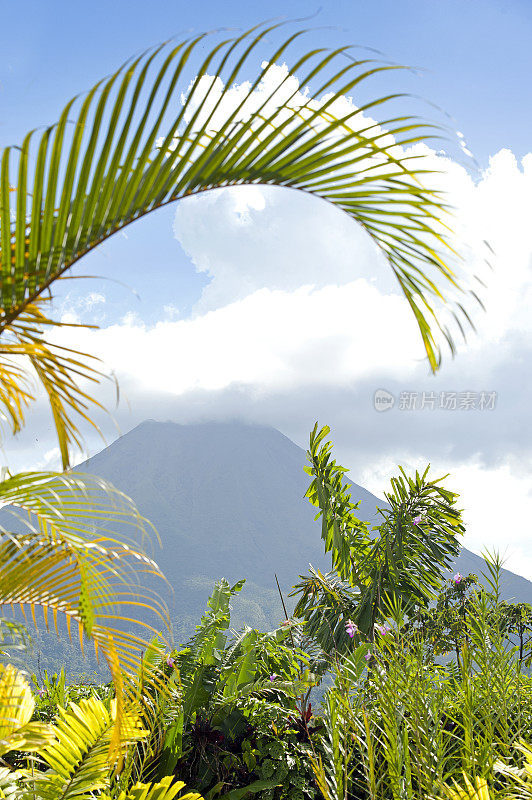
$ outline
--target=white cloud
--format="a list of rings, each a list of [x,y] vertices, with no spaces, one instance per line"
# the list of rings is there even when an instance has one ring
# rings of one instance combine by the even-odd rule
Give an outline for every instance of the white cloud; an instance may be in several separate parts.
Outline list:
[[[487,549],[500,551],[502,557],[506,557],[506,565],[519,574],[532,576],[532,552],[530,548],[532,529],[532,488],[529,474],[524,474],[512,458],[498,467],[487,470],[474,462],[457,466],[453,470],[453,481],[461,495],[461,502],[465,510],[465,519],[467,530],[465,542],[469,548],[477,552]]]
[[[259,288],[295,289],[305,283],[320,287],[328,285],[344,285],[360,277],[374,282],[385,295],[400,291],[382,254],[365,232],[344,214],[327,203],[283,189],[241,187],[187,199],[178,206],[174,229],[177,237],[198,270],[207,273],[211,278],[195,309],[197,313],[220,307],[237,298],[242,298]],[[502,151],[491,158],[489,167],[477,182],[462,166],[418,146],[434,168],[443,171],[440,181],[454,207],[456,236],[464,261],[464,273],[480,276],[487,285],[487,289],[472,281],[488,310],[486,315],[475,305],[467,304],[482,335],[468,341],[467,347],[477,349],[491,342],[498,342],[511,330],[531,330],[532,322],[528,311],[531,288],[531,266],[532,242],[528,222],[532,216],[532,155],[526,156],[520,165],[510,151]]]
[[[56,446],[51,448],[44,453],[44,457],[41,463],[40,468],[43,470],[55,470],[60,468],[61,458],[60,448]]]
[[[475,180],[464,167],[419,145],[415,150],[442,172],[440,180],[456,210],[457,237],[467,273],[479,274],[489,282],[482,295],[488,311],[474,313],[479,335],[470,335],[453,362],[448,357],[438,378],[429,378],[415,322],[383,258],[369,237],[342,213],[326,203],[293,191],[258,187],[222,190],[183,201],[177,208],[174,232],[197,269],[211,277],[190,319],[179,319],[172,298],[166,298],[165,318],[150,327],[134,314],[99,331],[68,331],[68,345],[97,354],[117,376],[132,408],[142,408],[146,416],[158,416],[158,405],[179,422],[203,415],[239,415],[276,425],[300,442],[316,417],[333,425],[344,463],[354,466],[353,478],[380,495],[398,461],[415,467],[432,460],[437,472],[452,471],[452,483],[462,495],[469,525],[466,542],[473,550],[509,543],[509,566],[532,577],[526,520],[531,519],[532,435],[529,424],[531,383],[528,366],[532,351],[532,229],[532,153],[519,163],[510,151],[495,153],[486,171]],[[428,413],[378,415],[371,406],[372,391],[377,387],[436,391],[477,389],[499,391],[500,402],[493,416]],[[232,108],[245,89],[237,86],[227,102]],[[298,88],[290,78],[285,90]],[[493,260],[493,273],[487,267],[486,258]]]
[[[196,307],[197,314],[222,306],[261,288],[294,289],[307,282],[319,287],[331,284],[346,284],[361,276],[373,281],[387,293],[399,290],[383,257],[369,236],[336,208],[307,196],[273,188],[253,186],[221,191],[185,199],[176,209],[175,234],[199,271],[207,273],[211,279]],[[530,329],[522,292],[529,293],[531,243],[528,229],[532,211],[532,155],[526,156],[519,165],[511,152],[504,149],[492,157],[488,170],[475,180],[462,165],[419,144],[407,151],[394,144],[395,155],[423,157],[417,166],[434,170],[431,185],[447,192],[446,200],[456,208],[454,243],[463,257],[463,268],[457,259],[454,263],[461,285],[470,286],[487,304],[491,312],[488,320],[467,298],[461,298],[469,312],[473,312],[484,338],[496,343],[517,323]],[[271,65],[262,82],[236,113],[243,120],[265,103],[264,113],[273,113],[277,102],[288,102],[292,108],[308,104],[308,90],[300,88],[284,65]],[[234,85],[222,98],[223,83],[206,76],[190,85],[193,110],[208,91],[210,100],[196,124],[201,125],[204,116],[217,106],[210,124],[214,129],[241,105],[250,85]],[[350,97],[338,98],[328,110],[340,117],[351,113],[350,126],[362,129],[372,126],[381,131],[375,120],[360,112]],[[467,151],[463,132],[456,132],[460,149]],[[309,104],[317,110],[329,96]],[[487,293],[474,276],[490,283]],[[388,135],[381,141],[391,146],[395,140]],[[497,266],[494,274],[488,269],[488,259]],[[445,287],[446,297],[454,295],[449,286]]]
[[[211,279],[195,308],[196,314],[217,308],[262,288],[295,290],[306,283],[320,288],[329,285],[344,285],[362,276],[377,283],[382,292],[397,293],[397,285],[383,255],[365,231],[331,204],[291,190],[265,187],[242,187],[228,190],[220,190],[204,196],[188,198],[177,207],[174,230],[177,237],[198,271],[207,273]]]
[[[163,311],[166,317],[170,319],[174,319],[180,316],[181,313],[179,308],[175,305],[171,303],[163,305]]]
[[[456,188],[458,181],[468,190],[474,185],[464,167],[436,154],[423,144],[405,149],[371,117],[361,110],[350,96],[340,96],[331,103],[332,93],[311,100],[308,87],[300,87],[296,78],[290,75],[285,64],[265,64],[268,68],[256,90],[249,94],[250,84],[245,83],[226,88],[220,79],[207,75],[191,82],[187,94],[187,121],[193,120],[196,131],[207,122],[210,129],[220,129],[230,117],[232,125],[243,120],[250,126],[244,136],[254,141],[263,134],[261,126],[265,117],[283,126],[283,136],[301,123],[301,117],[310,118],[312,129],[323,129],[330,115],[346,121],[350,130],[361,130],[365,136],[378,135],[380,146],[397,158],[416,159],[410,164],[421,170],[433,170],[432,174],[424,176],[423,181],[434,189]],[[369,267],[372,277],[384,263],[371,240],[340,214],[334,219],[334,210],[329,208],[330,216],[323,210],[319,216],[311,209],[305,231],[305,245],[301,251],[298,239],[285,238],[286,258],[277,258],[278,272],[269,263],[267,273],[271,279],[295,281],[298,277],[293,263],[305,263],[301,257],[308,250],[316,253],[309,266],[311,276],[313,262],[320,262],[318,272],[320,282],[346,281],[346,268],[351,280],[367,267],[365,256],[369,255]],[[213,280],[204,292],[198,308],[202,310],[232,299],[236,282],[230,280],[235,252],[230,253],[229,267],[223,257],[228,245],[224,234],[220,243],[219,228],[210,226],[225,202],[203,195],[187,216],[187,210],[196,199],[190,198],[180,204],[176,218],[176,234],[200,271],[209,273]],[[261,263],[272,254],[271,244],[277,233],[267,214],[261,214],[263,236],[261,249],[254,247],[237,287],[240,292],[269,285]],[[239,245],[246,247],[245,232],[257,215],[249,212],[263,211],[268,191],[255,186],[231,193],[234,204],[233,225],[240,232]],[[464,243],[458,234],[452,244],[465,252],[468,270],[462,271],[460,259],[454,259],[454,266],[462,286],[467,286],[475,265],[475,272],[485,273],[486,244],[471,239],[473,231],[469,229]],[[357,150],[356,170],[373,179],[389,172],[387,157],[367,147]],[[329,226],[349,246],[333,264]],[[334,154],[336,142],[340,142],[345,128],[343,123],[335,133],[328,133],[329,152]],[[447,301],[459,296],[446,281],[442,282]],[[285,231],[293,214],[273,218]],[[468,153],[463,134],[457,131],[457,142],[462,152]],[[434,268],[430,277],[437,286],[442,283],[441,274]],[[198,222],[198,211],[202,212],[210,207],[214,211]],[[341,170],[350,178],[353,167],[349,163]],[[469,307],[469,297],[460,295],[461,303]],[[181,146],[176,139],[170,150]],[[215,248],[216,258],[212,260],[211,251]],[[479,292],[479,284],[474,282],[473,287]],[[197,247],[201,239],[206,247]],[[343,155],[334,165],[342,164]],[[465,208],[460,208],[463,222]],[[190,215],[196,218],[191,227]],[[326,116],[318,113],[326,108]],[[294,251],[297,259],[290,258]]]
[[[74,297],[69,293],[63,302],[60,311],[60,319],[65,324],[78,324],[87,319],[87,314],[90,314],[96,308],[106,303],[106,297],[100,292],[91,291],[87,295]]]
[[[137,385],[139,389],[182,394],[193,389],[220,390],[234,383],[245,383],[264,389],[288,389],[302,385],[333,385],[347,383],[376,372],[385,365],[393,376],[411,373],[417,366],[413,356],[423,357],[414,321],[398,295],[384,295],[367,280],[361,278],[343,286],[326,286],[319,289],[306,285],[293,291],[260,289],[242,299],[187,320],[163,321],[148,327],[131,314],[118,324],[95,331],[81,329],[68,332],[70,346],[93,353],[130,385]],[[390,328],[401,333],[396,337],[390,337]],[[386,316],[387,325],[381,323],[382,313]]]
[[[532,553],[530,546],[532,531],[532,487],[529,474],[524,474],[514,459],[489,469],[474,457],[465,463],[452,465],[451,474],[445,484],[460,495],[458,507],[463,509],[466,532],[463,545],[477,553],[498,551],[507,568],[532,580]],[[388,458],[362,471],[358,478],[366,488],[379,495],[397,470],[397,466],[392,459]],[[411,455],[401,461],[406,468],[412,470],[425,468],[427,462],[418,456]],[[448,466],[441,458],[431,465],[433,478],[445,476]]]

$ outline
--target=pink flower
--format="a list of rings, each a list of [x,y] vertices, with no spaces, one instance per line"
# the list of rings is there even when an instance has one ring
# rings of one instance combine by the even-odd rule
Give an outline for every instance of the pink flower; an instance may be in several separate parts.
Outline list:
[[[172,655],[168,654],[166,656],[166,664],[171,667],[174,668],[175,668],[175,660],[170,656]]]
[[[457,586],[463,581],[463,576],[458,572],[453,576],[452,581],[456,587]]]
[[[364,659],[369,662],[371,660],[372,656],[373,655],[369,652],[364,655]]]
[[[422,521],[422,515],[417,515],[414,519],[413,517],[413,522],[414,526],[415,526],[419,525]]]
[[[357,625],[350,620],[346,621],[345,626],[346,632],[350,638],[353,638],[355,634],[359,632]]]
[[[274,673],[269,676],[269,679],[272,683],[277,677],[278,676]]]
[[[382,636],[386,636],[391,630],[388,626],[384,625],[375,625],[375,630]]]

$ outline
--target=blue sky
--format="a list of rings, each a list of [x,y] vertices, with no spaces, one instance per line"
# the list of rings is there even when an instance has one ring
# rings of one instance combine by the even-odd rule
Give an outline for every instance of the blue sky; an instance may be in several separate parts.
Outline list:
[[[273,19],[310,18],[303,24],[312,29],[304,45],[352,43],[377,50],[375,58],[419,68],[411,72],[388,73],[372,84],[371,92],[402,91],[423,99],[401,106],[462,132],[481,167],[502,147],[510,148],[518,158],[528,152],[532,117],[528,76],[532,73],[532,4],[526,0],[365,0],[338,0],[253,3],[236,0],[187,2],[154,0],[148,3],[138,0],[89,3],[33,0],[21,4],[3,0],[0,36],[0,146],[18,143],[29,129],[55,121],[68,98],[88,88],[131,56],[170,37],[219,28],[245,29],[266,18]],[[197,274],[171,233],[172,209],[167,209],[130,229],[126,238],[111,241],[83,263],[83,272],[107,277],[105,282],[95,281],[70,288],[74,294],[89,290],[107,293],[106,320],[130,310],[149,322],[161,312],[159,281],[166,281],[166,294],[182,313],[188,313],[205,285],[206,276]],[[109,279],[121,281],[115,286]]]
[[[112,2],[72,3],[40,0],[16,4],[2,0],[0,36],[0,146],[18,143],[29,129],[55,121],[66,101],[118,67],[126,58],[168,38],[221,27],[243,30],[267,18],[309,18],[305,47],[351,43],[377,50],[375,58],[416,67],[412,71],[383,73],[354,103],[397,90],[408,93],[400,108],[448,126],[447,158],[432,150],[427,157],[440,168],[457,215],[467,268],[478,268],[486,237],[497,246],[497,263],[487,291],[487,311],[477,319],[479,333],[462,346],[455,361],[447,357],[437,378],[429,377],[409,311],[367,236],[340,212],[315,199],[280,190],[252,188],[213,192],[155,213],[104,243],[78,265],[77,273],[104,276],[64,285],[59,293],[58,312],[70,320],[100,324],[101,331],[68,333],[63,342],[97,354],[119,377],[124,402],[115,413],[122,432],[148,417],[185,421],[236,418],[273,425],[303,446],[316,418],[332,426],[341,461],[352,467],[352,477],[379,495],[399,463],[415,469],[431,461],[436,471],[453,475],[468,515],[467,545],[476,550],[508,542],[512,568],[532,578],[529,522],[532,518],[532,427],[530,423],[532,388],[532,225],[532,107],[530,100],[532,5],[528,0],[398,0],[251,3],[245,2]],[[56,465],[57,455],[48,410],[39,402],[27,434],[4,447],[5,460],[13,467]],[[493,412],[401,411],[399,398],[405,390],[416,393],[450,391],[496,391],[499,401]],[[391,390],[399,401],[388,414],[377,414],[372,401],[375,389]],[[464,158],[454,132],[461,131],[477,162]],[[279,39],[271,39],[259,57],[267,57]],[[88,437],[88,450],[93,453],[102,443]]]
[[[32,0],[20,3],[3,0],[0,33],[0,97],[1,101],[0,138],[2,145],[16,142],[30,126],[54,120],[67,98],[91,85],[134,53],[174,35],[223,27],[243,29],[267,18],[287,18],[312,17],[305,24],[316,29],[313,42],[344,42],[376,48],[392,61],[423,68],[424,73],[400,79],[404,88],[439,105],[456,119],[481,162],[502,146],[511,147],[518,156],[526,153],[528,133],[532,125],[532,109],[529,100],[529,77],[532,71],[532,4],[526,0],[376,0],[337,0],[252,3],[236,0],[185,2],[94,0],[90,3]]]

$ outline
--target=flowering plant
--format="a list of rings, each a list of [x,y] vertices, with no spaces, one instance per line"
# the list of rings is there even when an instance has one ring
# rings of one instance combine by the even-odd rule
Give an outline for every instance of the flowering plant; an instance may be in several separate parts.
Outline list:
[[[355,633],[359,633],[359,629],[357,625],[349,619],[348,619],[345,624],[346,632],[350,638],[354,637]]]

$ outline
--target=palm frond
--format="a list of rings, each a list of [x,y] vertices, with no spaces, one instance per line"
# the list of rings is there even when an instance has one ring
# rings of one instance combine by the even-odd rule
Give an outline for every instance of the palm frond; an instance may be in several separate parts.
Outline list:
[[[13,433],[18,433],[24,425],[26,409],[35,398],[35,378],[44,390],[48,398],[57,433],[63,467],[69,464],[69,446],[73,445],[81,449],[82,440],[74,418],[79,417],[99,431],[89,412],[90,408],[104,408],[89,393],[78,385],[79,379],[94,384],[104,376],[93,364],[96,359],[72,349],[45,341],[45,331],[58,326],[67,327],[67,323],[57,323],[44,314],[43,307],[46,302],[40,297],[32,304],[28,304],[6,329],[0,339],[0,412]],[[89,327],[70,324],[69,327]]]
[[[117,800],[174,800],[179,793],[179,800],[203,800],[200,794],[193,792],[188,792],[185,794],[180,794],[186,785],[181,781],[177,781],[173,782],[173,776],[168,776],[155,783],[137,783],[128,790],[122,792],[118,795]],[[111,800],[108,796],[104,795],[102,800]]]
[[[168,759],[173,755],[171,745],[175,739],[176,731],[182,732],[183,722],[182,704],[183,694],[179,671],[172,666],[172,662],[167,663],[168,654],[164,652],[168,645],[160,638],[156,636],[149,644],[145,650],[135,683],[139,687],[134,704],[144,727],[149,731],[149,735],[130,750],[122,770],[121,777],[122,785],[126,779],[128,785],[135,781],[152,779],[172,773],[177,761],[177,756],[169,766]]]
[[[0,664],[0,757],[13,750],[30,750],[38,753],[48,746],[54,735],[46,724],[31,721],[35,705],[32,692],[23,674],[11,665]]]
[[[92,697],[70,705],[67,709],[58,708],[59,719],[52,729],[56,739],[41,751],[41,756],[49,769],[45,772],[27,777],[30,791],[43,800],[89,800],[94,797],[94,792],[108,789],[113,766],[109,756],[109,750],[115,724],[116,710],[116,701],[112,701],[110,711],[102,700]],[[147,735],[134,714],[126,713],[122,722],[122,736],[120,746],[123,752]]]
[[[432,370],[436,370],[440,360],[439,331],[453,348],[452,336],[439,319],[436,307],[459,290],[451,265],[453,255],[446,236],[445,206],[441,195],[427,184],[431,175],[407,148],[432,136],[434,130],[405,115],[389,116],[388,105],[396,96],[378,97],[361,107],[346,106],[344,101],[364,83],[390,67],[368,59],[356,59],[348,47],[314,49],[303,55],[292,53],[303,32],[295,32],[281,42],[251,81],[249,77],[268,37],[278,34],[279,25],[260,25],[237,37],[215,40],[210,50],[197,62],[210,38],[200,35],[148,51],[67,104],[58,122],[40,133],[30,131],[20,146],[3,150],[0,171],[0,331],[7,331],[81,258],[119,230],[157,208],[213,188],[246,184],[278,186],[310,193],[336,206],[366,230],[387,259],[416,319]],[[64,447],[76,442],[76,429],[66,424],[65,414],[54,415]],[[60,390],[66,378],[60,368],[47,371],[48,391]],[[64,408],[84,412],[85,398],[71,389]],[[272,77],[277,63],[289,65],[278,80]],[[463,302],[455,310],[458,319],[468,315]],[[233,101],[229,91],[240,81],[239,97]],[[20,409],[10,419],[15,430],[20,423]],[[366,116],[369,111],[382,115],[378,123]]]
[[[36,608],[42,609],[46,626],[51,613],[56,630],[58,614],[64,615],[70,634],[72,622],[78,630],[81,648],[84,634],[91,637],[98,655],[102,655],[109,665],[116,689],[120,721],[124,698],[137,699],[138,689],[136,678],[146,644],[146,633],[150,638],[162,628],[169,629],[169,618],[165,607],[154,592],[143,587],[138,576],[163,577],[157,565],[130,536],[130,541],[119,541],[114,533],[121,524],[147,537],[149,526],[126,496],[99,478],[74,474],[40,473],[24,473],[7,478],[0,485],[0,500],[11,507],[13,525],[0,527],[0,607],[21,607],[23,611],[29,610],[36,625]],[[151,615],[151,621],[142,621],[142,615]]]

